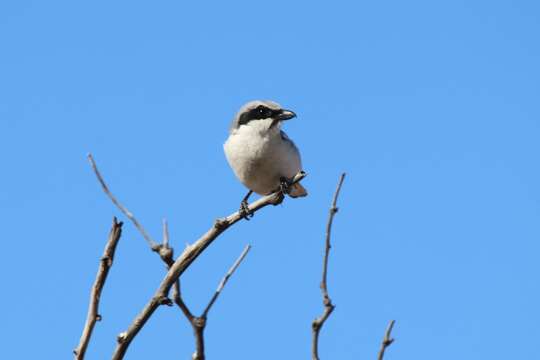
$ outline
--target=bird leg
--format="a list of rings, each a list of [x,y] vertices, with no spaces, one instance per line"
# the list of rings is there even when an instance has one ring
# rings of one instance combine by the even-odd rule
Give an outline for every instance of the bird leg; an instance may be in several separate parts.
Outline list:
[[[250,196],[253,192],[254,191],[250,190],[249,191],[246,195],[242,200],[240,206],[239,212],[242,217],[247,220],[250,220],[250,217],[253,217],[253,213],[249,208],[248,204],[248,200]]]

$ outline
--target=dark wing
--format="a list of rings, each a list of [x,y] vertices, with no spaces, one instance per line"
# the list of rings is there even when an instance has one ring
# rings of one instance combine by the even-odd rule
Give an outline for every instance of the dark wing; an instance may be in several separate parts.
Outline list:
[[[292,185],[290,189],[289,196],[293,197],[294,198],[307,196],[308,194],[306,190],[300,183],[295,183],[297,184]],[[292,140],[288,137],[284,131],[280,131],[280,135],[282,139],[285,143],[289,144],[290,146],[297,155],[300,160],[300,155],[298,149]]]

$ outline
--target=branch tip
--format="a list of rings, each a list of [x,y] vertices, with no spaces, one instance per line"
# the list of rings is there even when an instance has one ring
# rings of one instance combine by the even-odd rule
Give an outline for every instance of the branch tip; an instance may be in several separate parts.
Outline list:
[[[169,236],[168,223],[166,219],[164,217],[162,221],[163,233],[163,239],[162,243],[163,247],[168,248],[169,248]]]
[[[386,348],[390,346],[395,340],[395,339],[391,337],[391,333],[393,329],[395,322],[395,320],[391,320],[388,325],[381,343],[381,347],[379,351],[378,360],[383,360]]]
[[[332,247],[331,244],[331,231],[334,215],[338,212],[337,201],[344,179],[345,173],[340,176],[332,201],[329,211],[328,219],[326,228],[325,247],[325,251],[323,260],[322,279],[320,285],[324,309],[323,314],[312,322],[312,360],[319,360],[318,350],[318,346],[320,331],[326,321],[335,309],[335,305],[332,302],[328,292],[327,281],[328,266],[329,254]]]
[[[104,192],[118,209],[132,222],[152,249],[153,251],[156,243],[150,236],[142,226],[128,209],[123,205],[119,202],[109,189],[97,166],[96,162],[91,154],[88,154],[88,159],[91,165],[93,171]]]
[[[84,359],[85,354],[91,338],[96,322],[101,321],[102,317],[99,313],[99,303],[102,291],[104,286],[110,269],[113,263],[114,254],[122,232],[122,223],[113,218],[112,226],[109,232],[108,239],[102,256],[99,262],[98,272],[91,291],[89,304],[86,321],[83,330],[78,346],[74,351],[75,359],[80,360]]]

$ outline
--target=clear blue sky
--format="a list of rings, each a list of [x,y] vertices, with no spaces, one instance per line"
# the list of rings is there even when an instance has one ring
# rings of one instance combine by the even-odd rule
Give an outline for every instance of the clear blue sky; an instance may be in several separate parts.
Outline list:
[[[396,318],[395,341],[386,359],[539,359],[540,186],[540,6],[534,1],[376,1],[277,2],[191,2],[189,6],[177,1],[13,1],[0,4],[0,215],[4,248],[0,265],[2,286],[1,359],[68,359],[77,344],[86,314],[88,296],[113,214],[124,220],[101,191],[84,157],[91,151],[115,194],[132,210],[155,237],[159,237],[161,218],[169,218],[172,244],[180,249],[206,231],[215,218],[235,211],[245,190],[229,170],[222,149],[231,117],[244,102],[259,98],[276,100],[299,115],[284,128],[302,151],[309,197],[260,211],[251,222],[242,222],[223,235],[183,277],[186,301],[200,313],[226,270],[248,242],[254,247],[212,310],[207,329],[208,359],[309,359],[311,320],[322,311],[318,286],[327,209],[340,172],[348,172],[335,225],[328,288],[337,308],[321,334],[322,359],[374,359],[387,322]],[[165,269],[130,223],[126,225],[102,299],[103,322],[98,323],[87,359],[107,359],[113,351],[116,335],[124,330],[154,291]],[[127,359],[189,358],[193,348],[191,329],[176,308],[160,308],[130,348]]]

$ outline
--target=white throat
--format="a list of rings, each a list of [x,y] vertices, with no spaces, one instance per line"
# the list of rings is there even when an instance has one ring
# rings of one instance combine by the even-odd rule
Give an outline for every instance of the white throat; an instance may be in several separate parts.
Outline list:
[[[281,123],[279,122],[275,123],[273,119],[269,118],[267,119],[253,120],[246,124],[242,125],[238,129],[233,130],[232,135],[252,135],[263,137],[270,137],[275,135],[279,135],[281,128]]]

